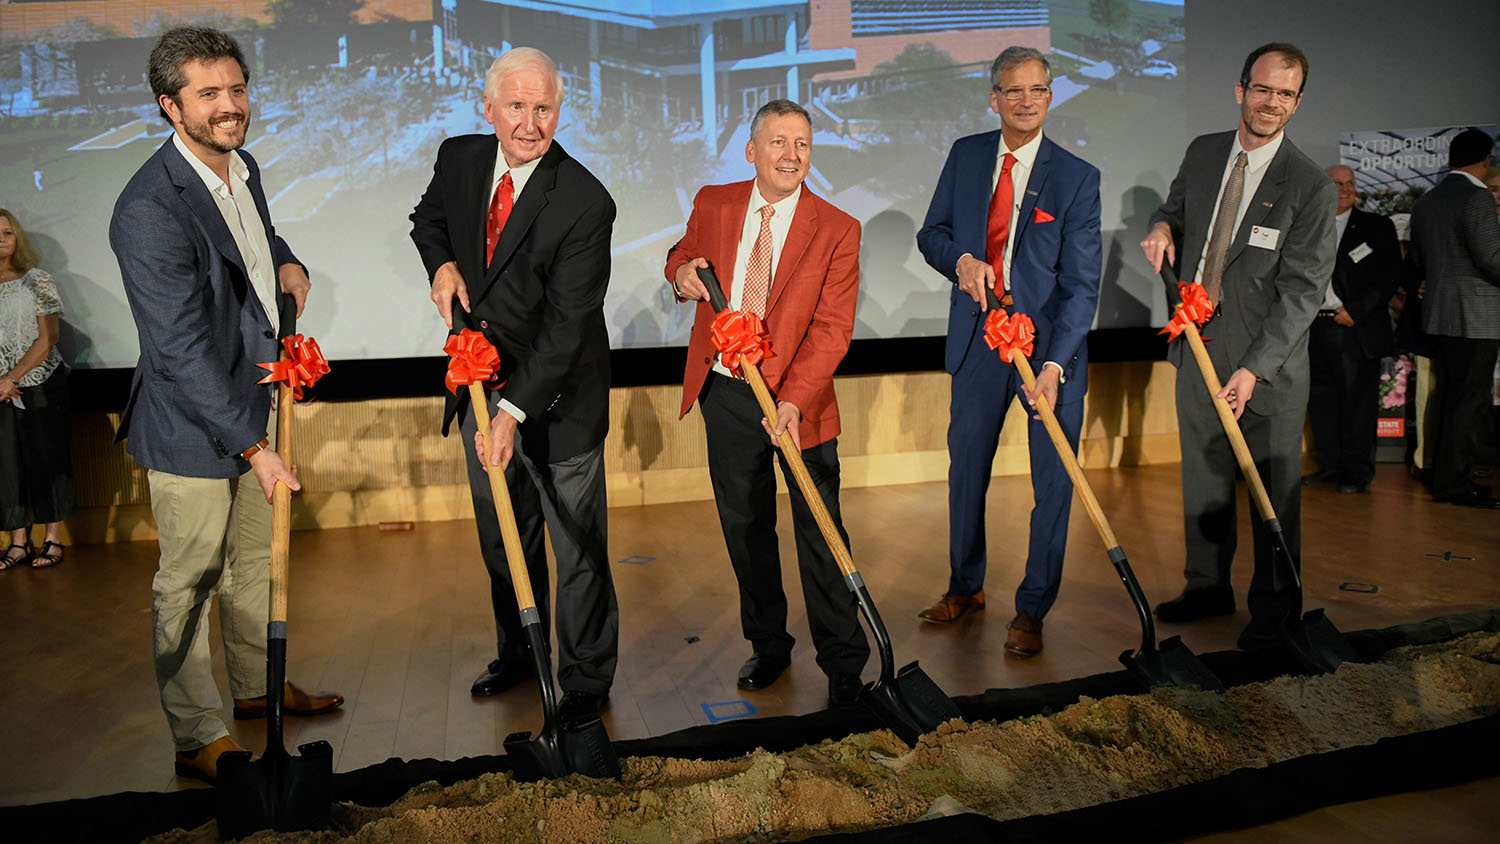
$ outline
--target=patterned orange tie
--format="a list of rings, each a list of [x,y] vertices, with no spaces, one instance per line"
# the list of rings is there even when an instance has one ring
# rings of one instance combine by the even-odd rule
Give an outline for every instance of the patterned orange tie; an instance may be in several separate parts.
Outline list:
[[[1016,159],[1014,155],[1006,153],[1003,159],[1001,170],[988,212],[986,258],[995,271],[997,295],[1002,295],[1009,287],[1004,275],[1004,258],[1014,201],[1014,192],[1011,171]]]
[[[498,184],[489,207],[486,234],[486,266],[492,261],[494,252],[503,229],[513,206],[513,183],[508,170]]]
[[[741,305],[741,311],[754,313],[761,318],[765,318],[770,282],[772,240],[770,220],[774,213],[774,206],[767,204],[758,209],[761,216],[759,232],[747,265]]]

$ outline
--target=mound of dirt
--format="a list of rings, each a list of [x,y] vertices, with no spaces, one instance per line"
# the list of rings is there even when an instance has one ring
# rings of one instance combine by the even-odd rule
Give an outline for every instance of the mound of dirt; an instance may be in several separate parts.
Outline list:
[[[1449,642],[1393,649],[1378,664],[1345,664],[1333,675],[1283,677],[1218,693],[1162,687],[1150,694],[1081,700],[1059,712],[1000,723],[951,721],[910,748],[885,729],[781,753],[757,752],[723,762],[654,757],[626,758],[621,783],[574,776],[558,781],[519,784],[508,774],[492,774],[444,788],[431,783],[414,789],[390,806],[374,808],[343,804],[334,807],[332,829],[314,833],[258,833],[247,842],[398,844],[425,842],[643,842],[787,841],[830,832],[853,832],[911,822],[925,817],[971,811],[1002,820],[1069,810],[1213,779],[1231,772],[1460,723],[1500,712],[1500,633],[1476,633]],[[198,844],[218,840],[213,822],[192,831],[177,830],[151,840],[164,844]]]

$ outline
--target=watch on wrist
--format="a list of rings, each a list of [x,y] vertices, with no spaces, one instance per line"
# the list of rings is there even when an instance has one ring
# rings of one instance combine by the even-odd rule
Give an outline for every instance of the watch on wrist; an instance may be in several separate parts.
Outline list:
[[[262,440],[246,449],[241,453],[241,457],[248,461],[255,455],[261,451],[269,448],[268,438],[263,438]]]

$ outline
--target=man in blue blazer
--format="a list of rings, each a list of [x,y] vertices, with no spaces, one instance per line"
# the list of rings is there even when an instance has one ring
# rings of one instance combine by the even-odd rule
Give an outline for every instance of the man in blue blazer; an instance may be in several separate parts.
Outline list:
[[[256,162],[241,150],[249,124],[248,71],[239,45],[224,32],[185,26],[164,34],[150,55],[148,76],[159,107],[176,132],[131,178],[115,204],[109,233],[139,336],[140,356],[116,438],[147,471],[161,554],[152,601],[154,660],[161,700],[175,742],[178,774],[213,781],[221,753],[239,749],[220,717],[221,701],[212,673],[207,612],[213,592],[219,592],[223,646],[236,719],[263,717],[266,709],[266,641],[269,600],[270,495],[277,481],[299,489],[294,473],[272,449],[272,387],[256,384],[265,373],[256,364],[277,360],[279,313],[288,305],[300,315],[310,285],[306,272],[272,226]],[[342,703],[342,695],[307,693],[288,682],[282,694],[287,714],[328,712]]]
[[[944,597],[919,615],[924,620],[946,624],[984,606],[983,583],[986,567],[985,498],[1003,420],[1014,395],[1033,405],[1042,396],[1052,405],[1072,447],[1077,448],[1087,381],[1086,336],[1096,312],[1101,270],[1099,171],[1043,136],[1042,127],[1051,99],[1051,69],[1044,55],[1031,48],[1009,47],[992,63],[990,107],[1001,119],[1001,130],[960,138],[950,151],[917,241],[925,260],[953,283],[944,366],[953,377],[949,433],[950,578]],[[1037,415],[1032,417],[1028,434],[1034,496],[1025,576],[1015,596],[1016,612],[1005,647],[1009,653],[1027,658],[1042,650],[1042,620],[1056,599],[1060,581],[1073,486]],[[1040,362],[1035,392],[1026,391],[1018,373],[984,343],[983,333],[988,287],[1008,311],[1029,315],[1037,327],[1033,359]]]

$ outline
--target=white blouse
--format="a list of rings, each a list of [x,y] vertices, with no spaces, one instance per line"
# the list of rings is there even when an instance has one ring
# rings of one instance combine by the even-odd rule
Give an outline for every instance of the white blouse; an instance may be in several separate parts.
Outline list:
[[[57,288],[50,274],[39,268],[33,268],[18,279],[0,283],[0,373],[14,368],[39,335],[37,317],[52,314],[62,314],[63,308]],[[51,376],[62,363],[61,355],[55,343],[44,361],[20,378],[18,387],[37,387]]]

